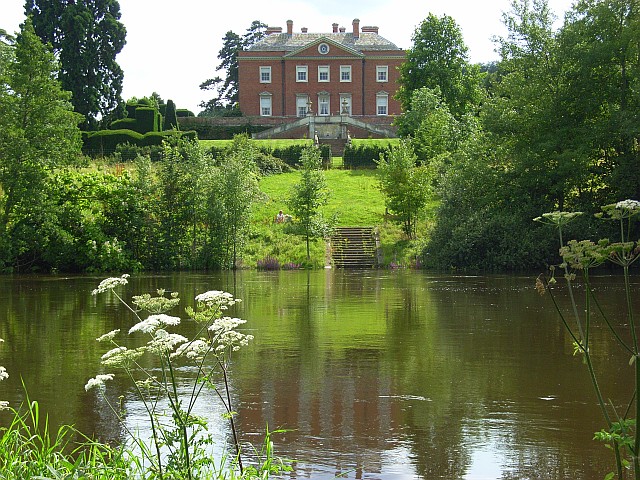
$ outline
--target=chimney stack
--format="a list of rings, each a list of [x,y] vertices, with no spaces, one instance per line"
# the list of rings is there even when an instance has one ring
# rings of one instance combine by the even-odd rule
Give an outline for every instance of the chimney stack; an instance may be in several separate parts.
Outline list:
[[[302,27],[301,30],[302,33],[304,34],[308,33],[308,28],[306,27]]]
[[[363,26],[361,30],[362,30],[363,33],[373,33],[378,34],[379,28],[376,26]]]
[[[346,27],[340,27],[339,30],[340,33],[345,33],[346,31]]]
[[[277,34],[281,34],[282,32],[282,27],[267,27],[266,31],[266,35]]]
[[[360,38],[359,37],[359,26],[360,20],[356,18],[357,19],[354,19],[352,23],[353,27],[353,37],[356,39]]]
[[[293,21],[291,20],[287,20],[287,33],[288,35],[292,35],[293,33]]]
[[[338,33],[338,23],[333,23],[332,25],[333,33]]]

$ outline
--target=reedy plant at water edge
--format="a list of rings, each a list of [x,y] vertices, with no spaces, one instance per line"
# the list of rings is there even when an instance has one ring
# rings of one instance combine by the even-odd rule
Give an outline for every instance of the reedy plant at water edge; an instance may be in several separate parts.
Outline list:
[[[575,325],[567,319],[554,296],[552,287],[555,283],[555,267],[551,267],[552,275],[548,280],[542,275],[537,278],[536,287],[541,294],[548,292],[564,326],[573,340],[574,354],[581,354],[589,373],[590,379],[607,427],[596,433],[593,438],[604,442],[615,452],[616,470],[607,474],[605,479],[610,480],[616,476],[623,480],[626,471],[631,469],[634,480],[640,480],[640,430],[636,428],[636,421],[640,416],[640,346],[637,335],[632,302],[629,267],[640,257],[640,242],[630,240],[630,234],[633,223],[640,214],[640,202],[633,200],[626,200],[604,206],[598,217],[620,222],[620,242],[611,243],[608,238],[595,242],[588,240],[563,242],[563,227],[582,212],[553,212],[544,214],[534,220],[557,227],[560,243],[560,254],[563,261],[559,266],[563,269]],[[635,386],[630,400],[625,409],[617,409],[611,401],[607,402],[599,384],[591,353],[592,311],[598,312],[618,346],[630,356],[629,365],[635,368],[628,384]],[[603,309],[595,294],[590,281],[590,270],[605,263],[610,262],[622,267],[625,291],[628,338],[615,327],[609,316]],[[573,290],[573,283],[577,277],[577,273],[581,273],[584,289],[584,310],[579,309]]]
[[[229,370],[232,353],[247,345],[253,337],[237,330],[246,320],[224,316],[226,310],[240,301],[227,292],[213,290],[197,295],[195,307],[185,307],[186,314],[199,328],[192,340],[167,330],[181,323],[181,318],[166,314],[181,302],[177,293],[165,296],[165,290],[158,290],[156,297],[146,294],[133,297],[130,305],[114,289],[128,283],[128,275],[103,280],[93,294],[111,292],[134,316],[137,321],[128,331],[129,335],[147,335],[147,343],[132,349],[122,345],[117,340],[120,330],[109,331],[96,340],[110,344],[112,348],[101,357],[103,366],[120,369],[131,380],[135,392],[145,409],[152,435],[148,443],[126,427],[124,410],[109,401],[105,394],[105,382],[113,380],[113,373],[99,374],[86,383],[86,390],[96,388],[126,430],[135,448],[139,450],[153,478],[167,479],[236,478],[268,477],[271,471],[258,468],[244,469],[243,456],[234,420],[229,381]],[[213,442],[206,420],[194,414],[194,408],[204,387],[212,388],[224,406],[225,416],[229,421],[235,450],[233,455],[226,455],[217,466],[206,450]],[[185,394],[179,392],[176,371],[180,364],[189,364],[195,367],[196,373]],[[151,355],[157,359],[159,376],[153,375],[150,369],[143,366],[142,358]],[[214,381],[218,378],[222,379],[223,388],[219,389]],[[169,414],[163,412],[162,401],[167,402]],[[143,319],[143,312],[149,315]]]
[[[0,480],[42,479],[101,479],[130,478],[131,465],[123,448],[116,448],[91,440],[72,426],[64,425],[55,431],[51,430],[47,416],[42,417],[38,401],[31,400],[25,388],[25,400],[18,410],[10,408],[13,415],[8,425],[0,429]]]

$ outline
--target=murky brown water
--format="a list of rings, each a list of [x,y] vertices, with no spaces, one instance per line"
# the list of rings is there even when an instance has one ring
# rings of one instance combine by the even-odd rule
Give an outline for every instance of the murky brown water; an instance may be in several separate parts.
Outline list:
[[[377,479],[602,479],[612,468],[611,452],[591,438],[603,425],[586,370],[579,357],[573,357],[571,343],[547,298],[540,298],[533,288],[534,276],[451,276],[409,271],[325,272],[239,272],[236,277],[230,274],[198,275],[134,276],[124,292],[126,297],[163,287],[180,292],[184,307],[197,294],[210,289],[224,289],[243,299],[232,314],[245,319],[256,340],[236,357],[231,372],[234,397],[243,440],[258,443],[265,426],[292,430],[275,438],[277,453],[297,460],[294,477],[330,479],[335,477]],[[38,400],[53,424],[74,423],[81,430],[108,440],[121,439],[122,430],[94,392],[84,392],[85,381],[102,371],[98,360],[105,349],[94,338],[115,328],[128,329],[133,319],[112,298],[90,296],[102,277],[0,277],[0,360],[11,376],[0,384],[0,398],[17,406],[24,397],[21,376],[32,399]],[[608,373],[600,379],[606,397],[619,406],[630,400],[628,355],[620,354],[599,321],[592,331],[594,357],[599,371]],[[605,277],[595,280],[607,307],[624,324],[621,278]],[[205,393],[198,412],[208,417],[220,446],[229,434],[216,398]],[[110,396],[125,395],[129,426],[140,426],[145,418],[125,380],[109,385]],[[637,278],[633,290],[640,291]],[[189,378],[188,368],[180,373]],[[6,425],[6,413],[0,419]]]

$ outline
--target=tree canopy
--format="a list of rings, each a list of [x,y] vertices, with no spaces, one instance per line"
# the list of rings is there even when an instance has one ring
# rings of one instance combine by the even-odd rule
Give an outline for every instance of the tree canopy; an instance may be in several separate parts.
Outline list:
[[[411,110],[413,91],[426,86],[431,89],[439,88],[444,101],[453,115],[458,118],[473,110],[481,99],[480,78],[480,70],[478,66],[470,64],[468,58],[468,50],[464,42],[460,29],[452,17],[445,15],[439,18],[431,13],[416,29],[412,37],[413,45],[407,52],[407,58],[400,68],[400,88],[398,97],[405,112]]]
[[[222,39],[223,45],[217,57],[221,61],[215,70],[227,72],[225,78],[218,76],[206,80],[199,86],[203,90],[217,90],[217,96],[207,101],[201,102],[200,106],[204,108],[203,115],[231,115],[236,114],[234,110],[238,101],[238,67],[237,54],[257,42],[265,36],[267,25],[255,19],[242,37],[232,31],[228,31]]]
[[[73,161],[80,155],[80,132],[77,126],[81,116],[73,112],[69,92],[64,91],[56,77],[57,63],[54,56],[36,35],[31,20],[27,18],[16,40],[14,58],[2,61],[3,73],[0,77],[0,188],[0,267],[10,268],[42,253],[41,249],[51,235],[56,221],[49,204],[50,176],[55,168]]]
[[[84,0],[71,1],[45,0],[27,0],[25,4],[25,13],[33,19],[34,29],[42,41],[51,45],[60,62],[60,69],[58,75],[64,89],[72,93],[72,103],[76,111],[85,116],[84,128],[95,128],[100,121],[109,121],[123,115],[124,105],[121,97],[124,73],[115,59],[125,45],[126,29],[120,21],[120,7],[117,0],[102,0],[98,1]]]

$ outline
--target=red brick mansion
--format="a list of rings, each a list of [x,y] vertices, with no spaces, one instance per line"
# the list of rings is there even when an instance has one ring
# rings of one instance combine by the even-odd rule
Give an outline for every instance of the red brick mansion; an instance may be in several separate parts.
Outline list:
[[[401,114],[399,102],[394,98],[399,78],[398,66],[404,61],[405,52],[378,34],[378,27],[360,27],[360,20],[354,19],[350,32],[334,23],[331,33],[309,33],[305,27],[298,33],[293,33],[293,21],[287,21],[287,32],[283,34],[282,27],[268,27],[266,37],[238,55],[239,79],[239,107],[245,116],[254,117],[281,126],[281,132],[270,132],[275,136],[299,136],[313,133],[328,137],[341,137],[348,127],[351,132],[368,130],[367,135],[384,136],[384,132],[375,133],[375,126],[389,127],[394,115]]]

